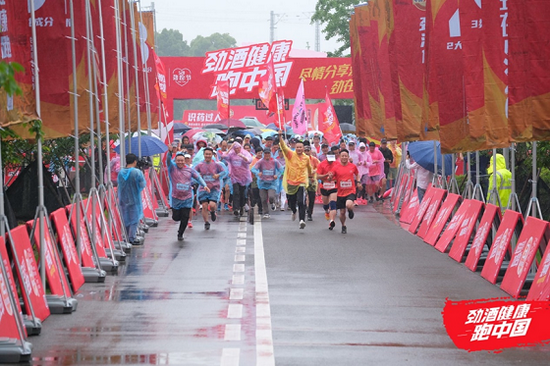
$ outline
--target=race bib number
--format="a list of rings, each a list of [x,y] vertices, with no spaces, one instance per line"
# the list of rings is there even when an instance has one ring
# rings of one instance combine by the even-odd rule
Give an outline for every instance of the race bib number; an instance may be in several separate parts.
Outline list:
[[[268,169],[269,170],[264,170],[263,173],[263,175],[272,176],[274,175],[274,170]]]
[[[232,164],[237,167],[240,167],[242,164],[242,160],[233,160]]]
[[[327,182],[323,183],[324,190],[325,189],[334,189],[336,187],[335,182]]]
[[[352,186],[353,186],[351,181],[341,181],[340,183],[340,187],[343,188],[352,188]]]
[[[176,186],[177,189],[182,191],[187,190],[191,189],[189,184],[181,183],[177,183]]]
[[[216,180],[213,177],[213,175],[204,175],[203,178],[204,181],[207,182],[213,182]]]

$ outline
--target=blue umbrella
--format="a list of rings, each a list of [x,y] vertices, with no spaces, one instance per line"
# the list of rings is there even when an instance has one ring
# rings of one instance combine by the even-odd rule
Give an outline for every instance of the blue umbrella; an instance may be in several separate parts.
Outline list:
[[[434,141],[417,141],[415,142],[411,142],[408,146],[408,150],[411,156],[415,161],[417,163],[424,168],[434,173]],[[445,174],[448,176],[452,174],[452,155],[445,155]],[[441,154],[440,141],[436,142],[437,149],[437,153],[438,173],[441,173],[442,169],[442,161]]]
[[[175,122],[173,126],[173,129],[175,133],[179,133],[184,132],[191,129],[191,127],[183,123],[179,122]]]
[[[271,123],[267,125],[266,128],[278,131],[279,129],[275,123]]]
[[[159,139],[155,137],[144,135],[146,136],[141,136],[141,156],[150,156],[162,153],[168,150],[166,145]],[[128,137],[125,141],[125,149],[126,153],[132,153],[139,156],[138,145],[138,137],[131,137],[131,152],[128,147],[129,143]],[[116,153],[120,153],[120,145],[115,148]]]

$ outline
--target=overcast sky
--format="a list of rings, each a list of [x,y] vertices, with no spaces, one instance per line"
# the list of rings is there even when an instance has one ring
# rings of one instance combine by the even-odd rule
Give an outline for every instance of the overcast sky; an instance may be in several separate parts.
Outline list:
[[[228,33],[236,39],[238,46],[252,43],[269,42],[270,38],[270,12],[274,11],[276,15],[275,40],[288,39],[293,41],[293,49],[307,49],[308,45],[312,51],[315,47],[315,26],[309,22],[314,11],[317,0],[279,0],[275,1],[225,0],[155,0],[154,5],[156,13],[157,28],[159,32],[164,28],[179,30],[188,43],[198,35],[207,36],[217,32],[222,33]],[[334,40],[326,41],[321,31],[320,50],[325,52],[334,50],[339,46]],[[141,0],[141,7],[151,7],[152,0]]]

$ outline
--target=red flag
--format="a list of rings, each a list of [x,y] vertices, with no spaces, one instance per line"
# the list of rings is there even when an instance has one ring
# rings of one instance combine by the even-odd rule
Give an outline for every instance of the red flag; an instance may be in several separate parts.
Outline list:
[[[268,63],[266,72],[260,79],[260,85],[258,90],[260,99],[261,99],[265,106],[269,107],[269,113],[275,113],[277,112],[276,89],[277,87],[276,83],[274,67],[272,58]]]
[[[229,119],[230,117],[229,95],[230,91],[229,89],[230,85],[228,80],[223,81],[217,81],[217,109],[220,119]]]
[[[157,91],[159,99],[163,102],[165,102],[167,98],[167,91],[166,74],[164,65],[161,59],[158,57],[153,48],[150,49],[152,53],[155,61],[156,75],[156,79],[155,88]]]
[[[323,134],[329,144],[336,144],[341,139],[342,135],[338,119],[333,106],[327,90],[325,99],[325,103],[323,115],[323,121],[319,129]]]

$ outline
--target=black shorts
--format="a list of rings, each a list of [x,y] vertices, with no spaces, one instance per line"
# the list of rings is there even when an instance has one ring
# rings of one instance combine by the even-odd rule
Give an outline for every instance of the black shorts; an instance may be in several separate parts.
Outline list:
[[[347,196],[339,196],[337,197],[336,206],[337,209],[345,209],[346,207],[346,202],[349,200],[354,201],[356,200],[356,196],[355,194],[351,194]]]
[[[327,197],[331,195],[332,194],[337,192],[337,190],[336,188],[328,190],[322,188],[321,187],[320,192],[322,196],[327,196]]]

